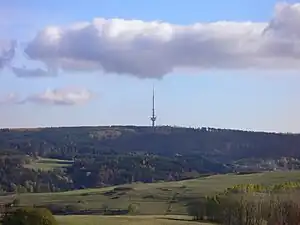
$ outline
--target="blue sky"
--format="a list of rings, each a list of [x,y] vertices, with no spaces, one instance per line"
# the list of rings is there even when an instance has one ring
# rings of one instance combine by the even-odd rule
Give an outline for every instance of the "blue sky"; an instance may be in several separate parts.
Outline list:
[[[278,1],[270,0],[229,0],[225,1],[215,0],[206,1],[192,0],[183,1],[159,0],[146,1],[134,0],[107,0],[65,1],[12,0],[0,2],[0,38],[18,40],[18,45],[14,59],[0,71],[0,127],[72,126],[81,125],[102,125],[121,124],[150,125],[152,87],[155,86],[157,99],[156,104],[158,124],[196,127],[207,126],[226,128],[288,132],[300,132],[300,108],[298,99],[300,95],[299,82],[299,69],[296,65],[295,57],[290,56],[288,51],[279,60],[276,55],[269,56],[270,52],[265,53],[272,61],[262,68],[260,63],[250,71],[245,65],[256,63],[259,57],[246,62],[242,61],[238,64],[239,57],[229,62],[221,58],[219,50],[212,49],[213,58],[205,64],[208,68],[203,69],[197,60],[182,60],[192,53],[178,50],[174,52],[183,54],[171,60],[149,58],[146,51],[136,62],[140,67],[133,65],[117,67],[115,64],[126,59],[120,59],[115,55],[109,57],[113,61],[108,69],[85,70],[76,71],[79,60],[72,64],[72,70],[63,70],[53,76],[48,61],[43,56],[52,57],[51,52],[44,50],[49,44],[46,39],[39,40],[37,34],[52,25],[63,29],[69,25],[84,21],[90,22],[95,18],[130,20],[139,20],[145,23],[153,21],[162,21],[169,24],[177,24],[186,27],[196,23],[212,23],[220,21],[230,21],[240,24],[246,21],[251,22],[251,27],[246,29],[259,30],[261,25],[272,28],[276,35],[283,32],[298,34],[292,25],[298,22],[296,16],[288,20],[283,13],[276,13],[274,9]],[[48,77],[39,76],[19,77],[11,70],[12,68],[41,68]],[[92,59],[87,55],[93,50],[89,41],[84,42],[84,33],[79,45],[89,45],[81,60]],[[226,32],[234,32],[235,27],[225,24],[225,29],[217,27],[215,31],[222,35]],[[296,1],[287,1],[285,7],[297,15]],[[166,65],[172,64],[172,70],[159,70],[161,60],[166,60]],[[202,47],[196,46],[195,57],[203,60]],[[61,55],[55,57],[55,68],[62,69]],[[76,87],[78,96],[74,98],[69,93],[69,87]],[[282,24],[289,23],[290,30],[277,28]],[[270,23],[273,19],[280,22],[274,29]],[[120,22],[118,26],[125,30],[130,28]],[[225,36],[234,40],[238,40],[239,36]],[[244,25],[238,25],[237,30],[244,29]],[[183,70],[177,68],[178,65],[185,65]],[[73,49],[67,55],[78,53]],[[151,49],[157,47],[151,41]],[[41,62],[32,62],[33,57]],[[70,44],[69,48],[76,48],[76,42],[74,46]],[[192,65],[194,69],[190,70],[187,65]],[[124,61],[132,64],[136,61]],[[87,90],[90,95],[80,90]],[[242,49],[243,56],[247,50]],[[212,32],[207,36],[212,38]],[[24,50],[29,56],[25,57]],[[25,50],[29,44],[33,45]],[[157,73],[150,73],[157,69]],[[161,51],[162,46],[156,50]],[[78,104],[78,99],[83,101]],[[272,54],[278,53],[272,50]],[[286,66],[284,59],[288,61]]]

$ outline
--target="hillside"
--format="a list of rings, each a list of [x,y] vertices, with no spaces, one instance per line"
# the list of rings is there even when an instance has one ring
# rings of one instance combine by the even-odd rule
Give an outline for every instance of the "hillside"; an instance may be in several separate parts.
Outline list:
[[[237,184],[256,184],[269,185],[280,184],[289,181],[300,181],[300,172],[264,172],[266,173],[243,175],[236,175],[232,174],[222,175],[217,175],[201,178],[183,181],[168,182],[164,182],[149,184],[138,183],[111,187],[70,191],[65,192],[53,193],[19,194],[18,196],[21,205],[26,206],[33,205],[49,207],[57,212],[65,207],[69,209],[68,214],[76,213],[80,210],[88,210],[89,214],[101,214],[105,208],[112,210],[126,210],[130,204],[134,204],[138,206],[138,214],[147,215],[186,215],[188,203],[202,196],[211,195],[224,190]],[[0,202],[9,202],[16,197],[9,195],[0,197]]]
[[[7,192],[54,192],[124,184],[138,182],[152,183],[162,181],[172,181],[188,179],[215,174],[223,174],[238,171],[246,172],[279,169],[300,169],[300,135],[292,134],[280,134],[207,128],[195,129],[191,128],[161,127],[151,128],[153,127],[117,126],[110,127],[73,127],[51,128],[21,129],[1,129],[0,134],[0,191]]]
[[[199,153],[199,152],[208,157],[217,157],[220,161],[225,161],[243,158],[254,157],[270,157],[291,156],[296,157],[300,156],[300,135],[296,134],[288,134],[240,131],[223,129],[205,128],[194,129],[192,128],[179,128],[166,126],[153,128],[149,127],[123,126],[125,127],[112,126],[110,127],[73,127],[51,128],[27,129],[2,129],[0,137],[0,148],[7,149],[13,148],[32,153],[36,153],[42,156],[56,155],[60,157],[68,157],[85,154],[93,154],[99,152],[112,151],[119,152],[145,152],[169,156],[178,153],[182,154]]]

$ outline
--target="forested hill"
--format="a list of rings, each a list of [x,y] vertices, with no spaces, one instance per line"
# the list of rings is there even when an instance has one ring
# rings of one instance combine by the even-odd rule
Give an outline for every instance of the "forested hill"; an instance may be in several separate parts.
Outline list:
[[[257,132],[252,132],[222,129],[206,128],[194,129],[190,128],[162,127],[156,127],[154,131],[152,127],[141,127],[129,126],[119,127],[115,127],[73,127],[51,128],[25,129],[2,129],[0,133],[0,148],[5,149],[18,149],[26,153],[35,153],[41,156],[53,156],[70,158],[78,155],[101,154],[105,152],[127,153],[132,152],[144,152],[168,156],[172,156],[175,154],[194,154],[201,153],[202,156],[215,158],[219,161],[225,161],[251,157],[270,158],[285,156],[300,157],[300,135],[296,134],[281,134]]]
[[[252,132],[207,128],[194,129],[190,128],[161,127],[151,128],[153,127],[118,126],[113,127],[76,127],[25,129],[0,129],[0,191],[8,192],[12,191],[33,192],[56,191],[113,185],[135,182],[155,182],[163,180],[178,180],[196,177],[206,174],[226,173],[241,170],[254,170],[282,168],[287,169],[286,165],[293,169],[300,169],[300,135],[292,134],[279,134],[256,132]]]

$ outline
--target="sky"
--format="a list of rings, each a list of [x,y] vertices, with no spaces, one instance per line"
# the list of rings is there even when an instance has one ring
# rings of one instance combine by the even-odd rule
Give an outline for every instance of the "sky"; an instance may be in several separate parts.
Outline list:
[[[300,95],[300,62],[300,2],[295,1],[255,0],[188,0],[184,1],[164,0],[141,1],[137,0],[102,0],[70,1],[9,0],[0,2],[0,127],[32,127],[102,125],[150,125],[152,90],[155,86],[157,125],[164,125],[194,127],[214,127],[234,129],[300,133],[300,103],[298,99]]]

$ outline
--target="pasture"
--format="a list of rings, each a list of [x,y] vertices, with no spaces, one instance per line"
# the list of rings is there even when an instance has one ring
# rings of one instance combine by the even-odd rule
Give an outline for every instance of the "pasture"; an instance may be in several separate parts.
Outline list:
[[[104,208],[115,210],[126,210],[130,204],[136,205],[138,209],[136,214],[145,215],[186,215],[186,210],[188,202],[201,196],[213,194],[222,191],[227,188],[237,184],[250,184],[248,183],[270,185],[277,184],[289,181],[300,181],[300,171],[292,172],[268,172],[255,174],[241,175],[230,174],[222,175],[217,175],[195,179],[181,181],[150,183],[152,184],[137,183],[112,187],[76,190],[67,192],[45,193],[32,193],[18,194],[21,206],[38,205],[42,206],[51,204],[76,207],[78,209],[82,209],[93,212],[93,214],[100,214]],[[15,198],[15,196],[0,196],[0,202],[8,202]]]
[[[190,217],[174,216],[92,216],[57,216],[58,223],[61,225],[103,225],[101,224],[110,225],[191,225],[195,224],[200,225],[212,225],[207,223],[202,223],[191,221]]]
[[[67,160],[63,160],[47,158],[40,158],[38,159],[33,161],[29,164],[25,164],[24,167],[26,168],[38,170],[39,169],[45,171],[54,170],[52,169],[57,169],[61,168],[62,169],[69,166],[73,163],[73,161]]]

